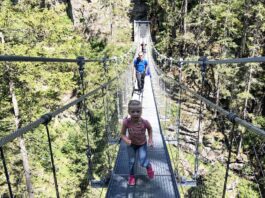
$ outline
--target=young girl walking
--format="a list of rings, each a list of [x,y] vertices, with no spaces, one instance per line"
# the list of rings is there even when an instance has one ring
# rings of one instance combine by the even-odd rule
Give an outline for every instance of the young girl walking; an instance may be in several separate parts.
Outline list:
[[[130,175],[128,180],[128,184],[133,186],[135,183],[134,168],[136,152],[138,151],[139,155],[140,165],[146,168],[148,177],[151,179],[154,178],[154,172],[152,166],[150,162],[147,158],[147,141],[149,146],[153,146],[152,133],[152,128],[149,122],[141,117],[142,113],[142,106],[140,101],[136,100],[130,100],[128,106],[128,112],[130,116],[129,118],[125,118],[122,125],[121,132],[121,137],[123,141],[127,144],[127,148],[129,160],[129,167]],[[146,129],[148,133],[148,142],[146,136]],[[126,135],[126,130],[128,132]]]

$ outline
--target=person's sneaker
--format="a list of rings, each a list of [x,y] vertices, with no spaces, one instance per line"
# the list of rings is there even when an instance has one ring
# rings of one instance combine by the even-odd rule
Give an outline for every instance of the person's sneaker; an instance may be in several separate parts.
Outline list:
[[[154,177],[154,172],[151,165],[149,166],[151,167],[147,168],[147,174],[149,178],[149,179],[153,179]]]
[[[135,177],[132,175],[131,174],[128,181],[128,185],[133,186],[135,185]]]

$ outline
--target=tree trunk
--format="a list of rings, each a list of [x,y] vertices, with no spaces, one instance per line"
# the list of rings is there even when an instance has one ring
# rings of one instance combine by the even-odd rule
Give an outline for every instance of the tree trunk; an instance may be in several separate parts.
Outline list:
[[[246,40],[248,27],[248,20],[246,16],[244,16],[243,28],[241,41],[240,48],[239,57],[243,57],[245,53],[246,44]],[[246,4],[244,6],[245,8],[246,13],[249,8],[249,6]]]
[[[247,27],[246,20],[244,20],[243,33],[242,34],[241,43],[239,57],[243,57],[245,53],[246,40],[247,32]]]
[[[184,0],[183,15],[183,35],[185,35],[187,30],[186,25],[187,11],[188,4],[187,0]],[[183,53],[186,54],[186,42],[184,38],[183,49]]]
[[[22,156],[23,166],[25,174],[27,191],[30,198],[33,198],[34,196],[33,190],[31,182],[31,176],[29,162],[27,152],[24,141],[24,140],[22,136],[18,138],[20,147],[20,151]],[[9,80],[9,89],[12,100],[14,117],[15,121],[16,129],[20,128],[20,124],[19,113],[18,103],[16,97],[14,87],[14,83],[12,79],[10,77]]]
[[[216,95],[216,99],[215,103],[218,107],[219,106],[220,96],[220,82],[219,73],[217,69],[217,83],[216,87],[217,87]],[[217,115],[217,110],[215,110],[214,118],[215,117],[216,119]]]
[[[241,150],[243,139],[243,134],[245,133],[246,129],[247,128],[243,128],[242,132],[241,130],[240,133],[240,139],[237,151],[237,156],[238,158],[241,152]],[[250,68],[249,74],[249,78],[246,92],[248,93],[246,94],[249,94],[251,86],[252,76],[252,65]],[[244,121],[247,117],[247,112],[248,100],[248,96],[245,100],[244,104],[243,117]]]
[[[176,14],[177,11],[175,1],[173,1],[171,5],[172,7],[173,17],[174,19],[172,23],[173,23],[171,27],[171,33],[173,41],[175,38],[176,40],[176,32],[177,28],[176,28],[178,24],[177,25]]]
[[[183,7],[184,12],[183,15],[184,13],[183,18],[183,32],[185,35],[187,30],[186,29],[186,24],[187,10],[188,4],[187,0],[184,0],[184,9]]]
[[[3,45],[4,41],[4,35],[1,31],[0,33],[0,41]]]

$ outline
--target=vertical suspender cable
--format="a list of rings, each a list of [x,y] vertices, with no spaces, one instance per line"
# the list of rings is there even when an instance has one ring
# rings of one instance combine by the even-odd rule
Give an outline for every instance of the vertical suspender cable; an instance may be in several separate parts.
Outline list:
[[[84,57],[78,57],[77,59],[77,63],[79,67],[79,72],[81,85],[82,95],[86,94],[85,93],[84,78],[84,69],[85,61]],[[84,98],[83,103],[83,107],[85,111],[85,119],[86,121],[85,126],[87,132],[88,130],[88,122],[87,111],[86,102],[84,101],[86,101]],[[89,145],[89,140],[88,133],[87,134],[87,142]]]
[[[179,140],[180,123],[181,115],[181,103],[182,97],[181,99],[182,93],[182,88],[183,87],[179,86],[178,104],[178,112],[176,122],[176,131],[177,147],[177,154],[178,158],[177,169],[177,175],[179,180],[180,180],[179,175],[180,177],[179,172],[179,166],[178,166],[180,158],[179,145],[180,147]],[[179,77],[178,75],[179,84],[183,83],[182,82],[182,73],[183,59],[181,58],[178,65],[179,71]]]
[[[164,109],[164,129],[163,130],[165,131],[166,124],[165,123],[166,123],[167,115],[167,108],[168,104],[166,103],[168,103],[166,89],[166,80],[164,79],[165,80],[161,79],[164,81],[163,87],[165,104],[163,105],[165,105]]]
[[[107,96],[108,90],[107,92],[107,87],[103,87],[105,88],[102,88],[103,101],[104,115],[105,130],[106,136],[106,143],[108,142],[109,136],[109,130],[108,126],[109,128],[108,123],[109,123],[108,116],[108,107]],[[106,91],[104,94],[104,90]]]
[[[117,73],[117,77],[116,92],[116,97],[118,98],[116,98],[117,114],[118,120],[120,117],[120,113],[121,115],[120,110],[120,88],[119,90],[120,79],[119,72],[117,67],[118,65],[117,60],[115,60],[115,65],[116,69],[115,67]]]
[[[196,145],[195,152],[195,163],[194,172],[195,170],[194,176],[197,181],[198,173],[198,168],[199,164],[198,160],[199,154],[199,150],[200,132],[201,128],[202,114],[202,100],[200,100],[199,114],[199,118],[198,129]],[[201,84],[200,94],[202,97],[204,93],[203,92],[205,80],[206,70],[206,66],[207,57],[203,57],[198,60],[201,61],[202,61],[201,68],[202,81]]]
[[[56,170],[55,166],[53,153],[51,143],[50,134],[48,126],[48,124],[51,120],[52,119],[52,115],[48,113],[48,114],[43,115],[42,117],[45,121],[44,123],[46,130],[48,138],[49,148],[51,160],[53,175],[54,179],[54,183],[56,191],[56,197],[58,198],[60,197],[58,187],[57,179],[56,174]]]
[[[90,146],[90,144],[88,132],[88,110],[86,105],[86,101],[84,98],[83,102],[83,106],[85,114],[85,127],[87,139],[87,144],[86,155],[88,159],[88,173],[87,171],[88,177],[88,182],[90,185],[92,178],[93,173],[92,170],[92,158],[91,160],[92,154],[92,150]],[[79,67],[79,72],[81,84],[82,93],[83,95],[85,94],[84,77],[84,69],[85,61],[84,57],[78,57],[77,59],[77,63]]]
[[[227,183],[229,171],[229,169],[231,158],[232,149],[234,137],[235,122],[234,120],[236,116],[235,114],[231,113],[228,116],[228,118],[233,124],[230,134],[230,141],[228,147],[229,150],[227,163],[226,170],[225,179],[223,189],[223,193],[222,198],[225,198],[226,190]]]
[[[171,81],[169,81],[169,115],[170,113],[169,118],[171,115],[171,109],[172,103],[171,105],[172,102],[172,100],[173,96],[172,98],[173,89],[172,91],[173,87],[172,84],[174,83]],[[171,68],[172,70],[173,61],[172,57],[171,59],[170,57],[170,71],[172,71]]]
[[[83,96],[85,91],[84,86],[84,79],[83,81],[84,75],[84,69],[85,61],[84,57],[77,57],[77,63],[79,67],[79,73],[81,85],[82,92]]]
[[[127,82],[128,83],[127,79],[128,77],[130,67],[129,69],[125,71],[125,75],[122,76],[122,81],[124,81],[123,85],[122,83],[122,88],[121,88],[122,90],[122,94],[121,92],[122,96],[122,114],[123,112],[123,106],[126,102],[125,96],[126,94],[125,90],[126,86]],[[127,61],[126,63],[125,61],[127,57],[126,55],[125,60],[124,58],[122,64],[124,64],[128,65]],[[122,115],[123,117],[123,114]]]
[[[108,100],[109,96],[108,97],[109,89],[109,84],[108,84],[102,88],[104,112],[105,129],[106,137],[106,144],[108,144],[110,140],[110,142],[112,142],[114,141],[113,138],[110,133],[110,127],[109,110],[109,104]],[[107,151],[108,165],[109,165],[108,170],[108,174],[110,174],[111,168],[111,158],[109,149],[107,147]],[[107,75],[108,70],[108,66],[106,60],[103,63],[103,64],[105,75],[105,76],[109,77]],[[104,89],[106,93],[104,95]],[[106,79],[109,80],[109,78]]]
[[[257,154],[256,150],[254,145],[252,145],[253,150],[255,155],[256,160],[259,166],[263,179],[264,179],[264,172],[262,168],[262,165]],[[259,182],[257,180],[256,176],[254,176],[255,178],[255,180],[258,185],[258,186],[260,197],[262,197],[262,192],[261,191]]]
[[[134,91],[135,82],[137,81],[136,76],[136,70],[134,66],[134,56],[133,59],[133,66],[131,68],[131,80],[130,84],[131,83],[132,90],[132,94],[131,97],[133,95]],[[129,94],[129,92],[127,93],[126,91],[126,99]],[[127,64],[131,64],[129,61]],[[126,90],[128,90],[129,91],[129,90],[127,87]],[[126,104],[127,102],[129,100],[126,100]],[[128,86],[127,84],[126,86]]]
[[[103,96],[103,100],[104,116],[105,130],[106,144],[108,144],[108,142],[113,142],[113,140],[110,133],[109,122],[109,114],[108,109],[109,111],[108,102],[108,87],[104,87],[102,90],[102,94],[105,96]],[[107,152],[108,166],[109,164],[108,171],[112,170],[111,169],[111,159],[110,152],[107,148],[106,154]],[[106,92],[104,95],[104,89]]]
[[[11,198],[13,198],[13,195],[10,181],[9,176],[9,175],[5,159],[3,149],[4,148],[0,147],[1,157],[4,168],[6,179],[8,186],[9,194]]]
[[[166,98],[165,119],[165,123],[167,123],[166,120],[168,118],[167,113],[168,115],[168,110],[167,106],[169,106],[170,113],[171,111],[171,100],[172,98],[171,93],[173,92],[172,89],[172,81],[169,81],[169,105],[167,103],[167,98]],[[173,170],[174,172],[177,168],[176,161],[175,162],[174,157],[172,161],[173,168],[172,166]],[[172,58],[170,58],[169,67],[171,72],[172,64]],[[170,147],[169,146],[169,151],[172,157],[173,157],[173,152],[172,152]],[[173,173],[176,175],[176,172]],[[167,141],[171,141],[170,139]],[[165,125],[166,127],[166,124]]]
[[[115,111],[117,114],[117,120],[114,121],[116,121],[115,128],[116,133],[115,134],[115,141],[118,141],[119,144],[120,140],[120,136],[118,132],[118,127],[119,119],[122,118],[122,111],[121,102],[122,104],[121,97],[121,90],[120,86],[121,82],[121,78],[120,76],[121,74],[119,70],[118,69],[118,65],[119,67],[120,63],[119,59],[115,59],[115,68],[117,73],[116,74],[117,78],[116,89],[116,107]]]
[[[107,85],[102,88],[103,101],[104,115],[105,128],[106,138],[106,143],[108,143],[108,141],[109,141],[111,137],[109,133],[110,132],[109,129],[109,108],[108,97],[109,99],[108,94],[109,93],[108,90],[109,86],[110,85],[106,84]],[[104,74],[107,78],[108,81],[110,79],[107,77],[107,73],[108,69],[107,71],[108,65],[107,67],[106,57],[104,61],[103,60]],[[105,94],[104,92],[105,90]]]
[[[264,171],[263,170],[262,165],[257,154],[257,152],[254,145],[252,145],[256,160],[258,164],[263,178],[265,177]]]

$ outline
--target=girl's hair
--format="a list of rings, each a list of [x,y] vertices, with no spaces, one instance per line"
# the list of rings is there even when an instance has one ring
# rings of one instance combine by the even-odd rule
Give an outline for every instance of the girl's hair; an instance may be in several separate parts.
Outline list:
[[[130,109],[132,107],[141,107],[142,108],[141,102],[137,100],[130,100],[128,104],[128,109]]]

